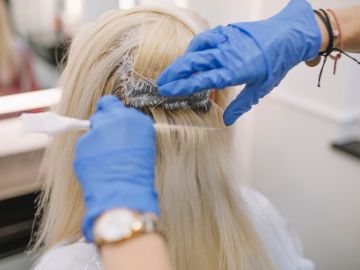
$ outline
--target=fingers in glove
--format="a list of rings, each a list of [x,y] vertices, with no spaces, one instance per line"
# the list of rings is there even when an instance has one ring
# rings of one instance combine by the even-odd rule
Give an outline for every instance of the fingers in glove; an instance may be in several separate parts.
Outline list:
[[[222,66],[219,60],[221,56],[221,51],[218,49],[210,49],[205,51],[195,52],[190,52],[176,59],[170,66],[165,69],[159,77],[157,81],[158,87],[171,82],[189,77],[195,73],[215,69],[223,67]]]
[[[259,95],[258,86],[246,86],[238,95],[235,100],[232,101],[226,109],[223,116],[224,122],[227,126],[234,124],[239,117],[243,114],[250,110],[252,106],[258,103],[260,97]]]
[[[218,48],[218,46],[222,43],[226,41],[226,40],[225,36],[218,31],[218,27],[217,27],[213,29],[199,34],[193,38],[188,47],[187,51],[190,52],[205,50],[214,48]]]
[[[107,111],[111,110],[115,108],[121,108],[125,107],[123,104],[116,96],[112,95],[107,95],[100,98],[97,104],[97,110],[100,111]]]
[[[230,85],[231,81],[231,76],[226,69],[221,68],[219,69],[215,69],[208,71],[198,73],[188,78],[184,79],[177,80],[164,85],[159,88],[160,93],[165,96],[184,96],[192,94],[203,90],[216,89],[222,89]]]

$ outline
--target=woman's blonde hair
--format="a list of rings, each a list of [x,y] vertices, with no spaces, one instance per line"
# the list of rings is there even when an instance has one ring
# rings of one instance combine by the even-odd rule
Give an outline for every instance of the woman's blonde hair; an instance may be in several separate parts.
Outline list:
[[[8,19],[7,12],[4,0],[0,0],[0,86],[10,84],[12,78],[16,72],[18,64],[18,60],[12,39],[11,32]]]
[[[157,130],[157,161],[156,172],[161,212],[161,225],[167,240],[175,270],[253,270],[272,269],[272,265],[249,219],[246,207],[238,190],[238,184],[232,176],[229,155],[231,148],[230,132],[208,131],[195,128],[186,128],[176,131],[164,128]],[[95,109],[95,105],[99,97],[113,92],[116,76],[115,70],[122,64],[120,60],[125,51],[135,45],[123,38],[135,28],[138,28],[134,53],[134,70],[144,76],[153,80],[178,56],[184,53],[194,33],[186,24],[171,15],[141,7],[124,11],[114,11],[106,13],[92,26],[78,35],[71,46],[68,62],[62,76],[61,85],[63,96],[57,110],[60,114],[77,118],[88,119]],[[79,134],[66,134],[55,137],[48,149],[44,159],[46,171],[46,181],[40,205],[42,212],[42,218],[36,247],[48,249],[65,240],[69,241],[79,239],[81,232],[81,223],[84,211],[81,191],[72,169],[74,146]],[[156,123],[224,128],[222,117],[223,110],[214,101],[208,111],[195,111],[190,109],[169,111],[158,107],[149,108],[145,111],[151,115]],[[204,22],[197,16],[184,10],[196,22],[204,28]]]

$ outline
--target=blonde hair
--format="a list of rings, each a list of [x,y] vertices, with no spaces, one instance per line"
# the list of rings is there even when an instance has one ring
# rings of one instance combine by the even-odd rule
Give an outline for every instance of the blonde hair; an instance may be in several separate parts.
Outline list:
[[[0,0],[0,84],[6,85],[10,83],[13,75],[15,73],[19,63],[18,59],[16,55],[16,50],[14,49],[14,45],[12,41],[11,31],[9,25],[7,13],[5,5],[4,0]]]
[[[177,131],[165,129],[157,130],[157,160],[156,173],[161,212],[161,225],[167,240],[172,261],[176,270],[193,270],[197,269],[218,270],[251,270],[274,269],[249,219],[245,205],[238,190],[238,185],[231,173],[229,154],[231,150],[230,132],[211,132],[199,129],[185,128]],[[194,33],[190,28],[174,16],[142,7],[123,11],[114,11],[106,13],[91,27],[79,34],[75,39],[71,47],[67,64],[62,76],[61,85],[63,96],[57,109],[60,114],[73,117],[88,119],[95,109],[95,104],[100,96],[110,94],[116,88],[114,75],[124,51],[135,44],[134,59],[134,70],[147,78],[155,79],[165,67],[185,51]],[[71,168],[75,142],[80,134],[64,134],[54,138],[45,155],[46,181],[40,205],[43,215],[36,246],[48,249],[65,240],[77,240],[81,234],[81,222],[84,211],[81,191]],[[151,115],[156,123],[164,123],[188,126],[202,126],[223,128],[222,109],[215,102],[207,112],[184,110],[170,111],[155,107],[144,110]],[[135,27],[138,27],[137,38],[130,42],[123,38]],[[199,24],[205,25],[203,21],[193,14],[187,13]]]

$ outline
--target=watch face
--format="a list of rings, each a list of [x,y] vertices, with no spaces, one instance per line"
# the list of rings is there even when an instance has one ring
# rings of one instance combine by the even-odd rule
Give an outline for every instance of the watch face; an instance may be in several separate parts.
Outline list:
[[[131,236],[132,232],[132,225],[136,220],[135,216],[129,211],[120,209],[118,210],[109,212],[102,217],[96,229],[96,234],[98,234],[103,240],[108,241],[115,241],[123,239]]]

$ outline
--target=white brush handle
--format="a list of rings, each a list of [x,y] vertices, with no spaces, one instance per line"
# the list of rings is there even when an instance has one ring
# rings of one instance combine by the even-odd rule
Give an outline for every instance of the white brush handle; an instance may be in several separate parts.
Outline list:
[[[52,112],[44,112],[40,113],[23,113],[20,117],[22,124],[22,131],[29,133],[44,133],[50,135],[54,135],[69,131],[86,131],[90,129],[90,121],[73,118],[62,116]],[[203,127],[191,126],[173,125],[158,123],[159,124],[154,124],[154,128],[158,129],[162,129],[164,128],[172,130],[191,129],[197,129],[209,131],[228,131],[228,129],[224,128]]]
[[[40,113],[23,113],[20,117],[22,124],[22,131],[29,133],[44,133],[49,135],[53,135],[61,133],[72,130],[88,130],[90,127],[90,121],[77,119],[58,115],[58,114],[51,112],[44,112]]]

